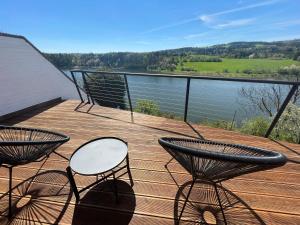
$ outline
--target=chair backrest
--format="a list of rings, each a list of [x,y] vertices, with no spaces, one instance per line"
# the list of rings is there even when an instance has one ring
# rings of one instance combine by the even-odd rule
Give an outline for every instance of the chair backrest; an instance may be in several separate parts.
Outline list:
[[[198,178],[215,181],[219,181],[229,179],[233,177],[252,172],[269,169],[284,165],[287,160],[283,154],[276,152],[263,149],[241,145],[223,143],[219,142],[196,139],[176,138],[160,138],[159,141],[160,145],[170,154],[190,173],[196,178]]]

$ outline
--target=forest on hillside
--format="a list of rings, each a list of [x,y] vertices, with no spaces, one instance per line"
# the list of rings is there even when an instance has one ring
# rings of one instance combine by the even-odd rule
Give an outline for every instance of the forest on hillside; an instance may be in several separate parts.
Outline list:
[[[118,69],[123,70],[146,71],[188,71],[200,72],[192,68],[185,66],[187,62],[222,62],[223,58],[236,59],[265,59],[282,60],[294,60],[298,66],[300,59],[300,39],[296,40],[272,42],[235,42],[227,44],[216,45],[208,47],[191,47],[158,51],[140,53],[128,52],[96,53],[44,53],[49,60],[60,69],[85,68],[94,68],[102,70],[111,70]],[[231,69],[223,69],[225,73]],[[249,68],[245,68],[245,72],[249,72]]]

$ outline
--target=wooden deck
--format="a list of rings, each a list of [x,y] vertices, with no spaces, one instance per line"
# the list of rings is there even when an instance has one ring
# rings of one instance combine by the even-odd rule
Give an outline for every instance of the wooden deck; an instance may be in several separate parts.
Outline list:
[[[126,175],[120,178],[118,182],[120,193],[120,203],[116,205],[109,181],[95,187],[82,195],[82,201],[76,205],[64,170],[68,164],[67,160],[54,154],[44,162],[29,164],[15,168],[13,172],[14,187],[14,200],[19,199],[15,211],[15,216],[12,221],[8,221],[3,215],[7,207],[8,174],[6,168],[0,168],[0,217],[0,224],[79,224],[83,225],[104,224],[174,224],[174,220],[182,206],[182,195],[186,193],[191,179],[187,172],[174,161],[169,164],[169,171],[163,166],[171,157],[158,145],[157,138],[164,136],[179,136],[196,137],[200,135],[207,139],[251,145],[279,151],[285,154],[291,160],[283,167],[268,171],[254,173],[238,177],[222,183],[222,187],[219,187],[222,203],[225,207],[225,213],[228,224],[300,224],[300,145],[275,142],[267,139],[251,136],[246,136],[238,133],[196,125],[191,126],[183,122],[134,113],[133,123],[129,112],[96,106],[84,105],[74,111],[79,101],[66,101],[51,107],[41,109],[10,120],[5,123],[50,129],[64,133],[70,136],[71,140],[59,148],[58,152],[67,158],[78,146],[91,139],[101,136],[117,136],[129,142],[129,150],[130,164],[135,185],[131,188]],[[192,224],[199,219],[200,211],[205,209],[215,212],[219,219],[221,214],[217,204],[216,196],[211,186],[203,183],[197,183],[183,216],[186,220],[181,224]],[[79,186],[84,186],[95,180],[95,177],[79,177],[75,178]]]

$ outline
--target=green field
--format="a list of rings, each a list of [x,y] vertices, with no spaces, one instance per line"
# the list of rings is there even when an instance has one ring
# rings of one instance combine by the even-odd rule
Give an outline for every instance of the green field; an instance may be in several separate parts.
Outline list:
[[[277,59],[279,60],[273,59],[238,59],[222,58],[223,62],[184,62],[183,65],[178,64],[176,71],[181,71],[182,67],[186,68],[190,68],[194,70],[194,72],[203,73],[228,73],[235,74],[242,73],[248,73],[244,70],[251,70],[253,74],[258,73],[273,73],[277,71],[280,67],[289,66],[293,64],[300,65],[300,62],[286,59]]]

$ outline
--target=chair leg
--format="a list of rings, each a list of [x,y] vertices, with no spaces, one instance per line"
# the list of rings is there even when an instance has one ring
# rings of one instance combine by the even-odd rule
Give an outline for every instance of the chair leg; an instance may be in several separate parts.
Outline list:
[[[175,158],[173,157],[165,164],[165,168],[167,168],[168,164]]]
[[[129,177],[131,185],[132,188],[133,186],[134,185],[132,176],[129,164],[129,157],[127,154],[126,158],[126,162],[127,170]]]
[[[66,168],[67,172],[67,173],[71,187],[76,199],[76,202],[79,202],[80,198],[78,190],[73,176],[71,168],[69,166]]]
[[[61,154],[57,152],[54,150],[53,153],[68,161],[69,161],[69,159]]]
[[[191,185],[187,195],[185,201],[183,205],[183,207],[180,214],[178,220],[178,224],[180,222],[184,209],[186,205],[192,189],[195,183],[195,179],[193,179],[193,181]]]
[[[217,187],[217,184],[216,183],[212,184],[214,185],[214,187],[217,197],[219,205],[221,209],[222,215],[223,216],[225,225],[227,225],[227,223],[224,211],[223,210],[223,209],[220,197]]]
[[[119,202],[118,193],[117,184],[115,176],[115,173],[113,173],[113,183],[115,195],[116,201],[117,204]]]
[[[9,206],[8,217],[11,218],[12,216],[12,167],[7,168],[9,169]]]

